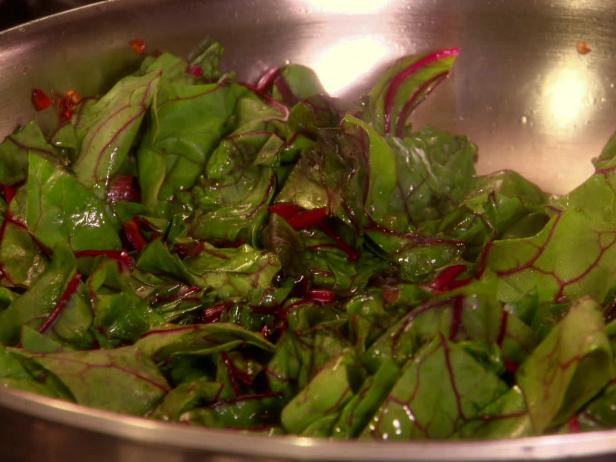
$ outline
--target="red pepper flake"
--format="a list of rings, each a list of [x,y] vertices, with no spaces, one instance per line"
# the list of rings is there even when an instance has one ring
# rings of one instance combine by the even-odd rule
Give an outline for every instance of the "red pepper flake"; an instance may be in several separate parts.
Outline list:
[[[195,77],[199,78],[203,76],[203,70],[201,66],[197,65],[189,65],[187,68],[186,72],[191,75]]]
[[[82,98],[80,94],[75,90],[74,89],[70,89],[65,92],[65,97],[68,101],[74,105],[76,105],[80,102]]]
[[[576,44],[576,49],[579,54],[584,55],[589,54],[592,50],[592,49],[588,44],[586,41],[582,40]]]
[[[61,121],[66,122],[70,121],[73,115],[75,109],[82,99],[80,94],[75,90],[69,88],[62,97],[57,100],[58,114]]]
[[[31,98],[32,98],[32,102],[36,111],[42,111],[46,109],[52,105],[53,101],[42,89],[38,88],[33,88]]]
[[[139,55],[141,55],[145,53],[146,43],[143,39],[133,39],[128,42],[130,46],[135,53]]]
[[[133,247],[136,251],[141,251],[147,246],[147,242],[141,233],[139,224],[136,218],[132,218],[123,224],[123,229],[127,240]]]

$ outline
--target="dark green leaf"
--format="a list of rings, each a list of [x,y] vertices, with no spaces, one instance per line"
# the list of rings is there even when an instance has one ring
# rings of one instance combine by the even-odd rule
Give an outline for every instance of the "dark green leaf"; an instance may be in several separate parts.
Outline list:
[[[149,127],[139,148],[138,157],[139,180],[143,203],[152,209],[160,200],[169,200],[177,191],[192,187],[203,170],[211,152],[229,129],[230,119],[234,111],[238,99],[246,90],[234,84],[228,85],[209,84],[203,85],[170,84],[162,87],[159,101],[153,110]]]
[[[21,352],[57,377],[68,388],[78,404],[90,406],[108,410],[136,415],[146,415],[169,390],[167,382],[150,359],[136,353],[134,346],[110,350],[71,351],[52,353],[33,353]]]
[[[577,410],[604,387],[615,375],[611,348],[604,330],[604,324],[599,308],[591,298],[583,298],[572,304],[568,314],[537,347],[517,371],[516,378],[524,394],[535,433],[540,435],[548,427],[562,423],[572,416]]]
[[[55,156],[53,149],[47,142],[38,125],[32,121],[9,136],[0,144],[0,184],[7,185],[13,185],[26,179],[28,168],[28,157],[30,153],[34,153],[50,157],[50,158]]]
[[[353,396],[352,381],[350,375],[354,373],[355,364],[353,356],[348,354],[338,357],[329,363],[312,379],[310,383],[289,402],[282,411],[281,420],[283,427],[288,431],[294,433],[301,433],[311,424],[323,417],[340,412],[345,404]]]
[[[75,258],[70,250],[64,247],[58,246],[55,250],[51,263],[46,270],[34,283],[31,288],[18,298],[5,310],[0,313],[0,341],[7,346],[17,342],[21,326],[26,324],[34,328],[40,327],[59,301],[67,284],[75,272]]]
[[[492,372],[487,370],[467,353],[457,344],[448,341],[441,335],[428,344],[413,358],[408,361],[403,370],[400,378],[364,433],[375,438],[391,440],[408,439],[446,438],[451,436],[467,422],[477,417],[481,409],[506,392],[507,386]]]
[[[39,242],[50,248],[59,243],[69,243],[73,250],[116,249],[121,247],[116,223],[106,208],[105,204],[95,196],[92,192],[61,166],[45,157],[37,154],[30,154],[29,161],[28,179],[25,186],[26,192],[25,220],[29,230]]]
[[[138,133],[141,122],[157,92],[161,75],[161,71],[154,71],[142,76],[129,76],[121,80],[105,95],[95,103],[90,105],[80,116],[78,132],[83,133],[79,155],[73,165],[77,178],[85,185],[98,191],[100,195],[104,194],[110,180],[120,169]]]

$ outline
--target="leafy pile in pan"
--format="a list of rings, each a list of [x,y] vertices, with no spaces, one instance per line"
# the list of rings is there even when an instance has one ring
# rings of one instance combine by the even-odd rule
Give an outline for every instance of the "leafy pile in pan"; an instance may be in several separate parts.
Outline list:
[[[74,91],[58,105],[64,122],[54,133],[44,133],[33,121],[11,134],[0,146],[1,215],[0,248],[0,381],[3,385],[116,412],[210,427],[340,438],[417,439],[514,437],[616,426],[616,392],[614,363],[616,264],[616,137],[595,161],[596,172],[575,191],[553,198],[512,170],[480,177],[474,171],[476,148],[467,138],[430,128],[414,130],[408,119],[418,104],[448,75],[459,52],[455,48],[399,60],[381,76],[356,114],[342,113],[325,93],[313,71],[297,64],[269,71],[253,86],[219,70],[220,44],[210,42],[189,62],[169,53],[146,57],[136,72],[121,79],[101,98],[80,98]]]

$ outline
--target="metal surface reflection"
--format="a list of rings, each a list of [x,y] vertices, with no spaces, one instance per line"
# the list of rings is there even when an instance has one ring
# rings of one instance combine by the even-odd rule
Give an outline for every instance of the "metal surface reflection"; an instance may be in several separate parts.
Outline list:
[[[317,51],[316,56],[310,59],[311,66],[317,73],[325,89],[333,96],[338,96],[342,91],[369,76],[376,63],[387,61],[393,58],[394,49],[388,46],[380,35],[369,35],[342,39],[336,41],[321,51]]]
[[[392,0],[318,0],[305,0],[308,6],[310,6],[327,13],[344,14],[373,14],[385,10]]]
[[[552,126],[556,129],[570,129],[572,125],[582,122],[589,109],[588,101],[590,97],[592,75],[590,75],[585,67],[577,64],[567,64],[554,70],[546,77],[543,88],[545,104],[543,117],[547,119],[545,122],[548,126]]]

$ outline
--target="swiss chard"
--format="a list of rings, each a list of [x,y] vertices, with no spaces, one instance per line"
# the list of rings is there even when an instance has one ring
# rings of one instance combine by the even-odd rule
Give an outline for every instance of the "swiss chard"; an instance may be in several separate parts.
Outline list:
[[[516,377],[526,401],[534,432],[539,435],[547,428],[564,422],[569,418],[584,404],[604,387],[615,375],[611,348],[604,330],[603,320],[598,305],[589,298],[583,298],[572,304],[568,314],[537,347],[517,371]]]
[[[395,439],[498,438],[616,427],[613,354],[616,335],[616,136],[595,161],[595,174],[570,194],[552,198],[513,171],[480,176],[475,173],[476,148],[467,138],[431,128],[413,130],[410,119],[415,108],[450,72],[459,52],[455,48],[400,59],[382,75],[355,116],[339,110],[309,68],[294,63],[266,72],[255,84],[243,83],[220,68],[221,44],[206,40],[188,60],[165,52],[145,58],[137,71],[121,80],[100,98],[83,98],[69,90],[58,102],[62,125],[50,135],[31,122],[0,143],[0,384],[103,409],[193,425],[315,437]],[[37,89],[39,108],[53,102]]]
[[[449,341],[441,334],[423,348],[414,358],[409,360],[402,370],[402,374],[383,404],[363,433],[381,439],[407,439],[446,438],[451,436],[463,425],[477,416],[479,410],[506,392],[507,386],[492,372],[486,369],[458,345]]]
[[[26,125],[5,139],[0,145],[0,184],[9,186],[26,180],[28,168],[28,157],[29,153],[35,153],[47,156],[52,158],[56,156],[53,148],[47,141],[38,125],[34,122],[31,122]]]
[[[45,156],[30,153],[29,157],[28,176],[25,186],[26,201],[23,219],[28,229],[38,241],[49,248],[61,243],[69,244],[75,251],[88,250],[118,249],[121,245],[116,221],[104,204],[90,189],[78,181],[77,178],[57,163]]]
[[[367,114],[378,131],[382,133],[403,136],[408,129],[408,119],[412,112],[421,102],[442,80],[448,76],[454,63],[460,52],[457,48],[439,50],[423,56],[411,56],[400,59],[387,70],[370,92]]]
[[[149,126],[140,145],[137,158],[140,186],[144,205],[153,208],[161,201],[170,200],[178,190],[192,188],[204,168],[211,153],[222,138],[231,128],[231,120],[237,100],[245,91],[242,87],[232,84],[208,84],[190,85],[178,83],[170,83],[161,87],[159,100],[150,116]]]
[[[77,403],[114,411],[137,415],[143,415],[150,411],[169,390],[169,386],[152,361],[136,352],[135,347],[125,347],[111,350],[71,351],[52,353],[20,353],[31,359],[58,378],[71,393]],[[104,389],[104,393],[99,392]]]
[[[121,80],[102,98],[82,111],[77,127],[77,132],[81,140],[78,156],[72,166],[78,179],[85,185],[91,187],[100,194],[105,192],[110,180],[121,168],[140,128],[141,123],[158,90],[161,74],[158,70],[142,76],[129,76]]]
[[[43,328],[50,316],[62,301],[62,297],[75,272],[76,263],[72,252],[66,247],[58,246],[55,250],[51,263],[45,271],[36,281],[29,290],[14,300],[9,307],[0,313],[0,341],[6,345],[13,345],[18,341],[20,327],[25,324],[35,328]]]

